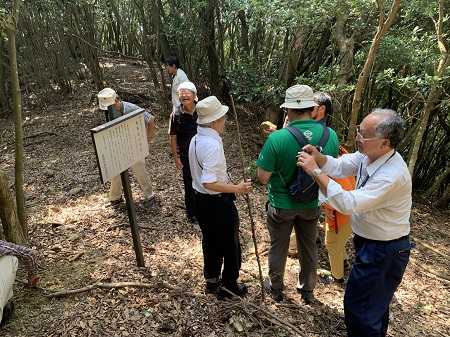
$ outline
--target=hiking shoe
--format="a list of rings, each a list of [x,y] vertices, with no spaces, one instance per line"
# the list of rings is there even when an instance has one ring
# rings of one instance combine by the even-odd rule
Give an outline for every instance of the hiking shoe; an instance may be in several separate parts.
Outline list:
[[[314,300],[314,296],[312,291],[309,291],[301,290],[297,288],[297,292],[301,294],[301,302],[308,305],[309,304]]]
[[[282,301],[283,299],[283,297],[282,290],[274,289],[272,288],[271,283],[269,277],[268,277],[264,280],[263,284],[266,291],[271,297],[274,300],[278,302]]]
[[[14,313],[14,307],[15,309],[14,303],[12,300],[8,300],[6,303],[4,308],[3,309],[3,315],[0,324],[0,326],[3,326],[7,321],[13,317]]]
[[[147,209],[152,208],[155,203],[155,198],[154,196],[146,200],[143,204],[143,206]]]
[[[344,270],[346,271],[350,271],[352,267],[351,266],[347,259],[345,259],[343,263],[344,265]]]
[[[217,282],[210,282],[206,281],[206,285],[205,290],[206,293],[213,293],[217,291],[220,287],[221,286],[221,282],[220,277]]]
[[[120,204],[124,202],[124,199],[121,197],[120,199],[114,200],[110,200],[110,201],[107,205],[106,203],[106,207],[114,207],[114,208],[119,206]]]
[[[238,296],[244,296],[247,292],[247,288],[245,284],[243,283],[238,283],[237,286],[237,291],[233,293]],[[231,299],[233,296],[229,293],[226,291],[222,289],[220,289],[217,295],[217,299],[220,300]]]

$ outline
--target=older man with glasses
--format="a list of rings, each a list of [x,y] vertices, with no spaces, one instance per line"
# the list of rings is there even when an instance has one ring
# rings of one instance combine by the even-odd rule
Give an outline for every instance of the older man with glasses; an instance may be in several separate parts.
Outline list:
[[[299,152],[298,163],[308,174],[313,175],[320,188],[321,194],[320,198],[340,212],[346,214],[351,214],[352,229],[354,233],[355,261],[349,277],[344,298],[344,310],[348,337],[373,336],[386,336],[389,319],[389,304],[402,278],[409,260],[410,250],[415,245],[409,241],[410,225],[409,219],[412,201],[411,197],[412,187],[410,174],[403,158],[395,149],[403,137],[405,121],[393,111],[388,109],[376,109],[365,118],[357,129],[356,139],[358,151],[352,154],[346,154],[337,159],[322,154],[309,144],[303,148],[304,152]],[[327,176],[338,177],[357,176],[356,190],[346,191]]]

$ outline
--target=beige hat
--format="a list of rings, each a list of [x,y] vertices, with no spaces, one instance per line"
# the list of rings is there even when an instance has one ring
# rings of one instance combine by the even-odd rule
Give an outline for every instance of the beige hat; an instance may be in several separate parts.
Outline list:
[[[105,88],[99,92],[97,96],[99,102],[99,106],[101,110],[108,110],[108,106],[114,104],[115,100],[117,96],[115,91],[113,89],[109,88]]]
[[[214,96],[210,96],[202,100],[197,103],[196,107],[198,115],[197,124],[206,124],[214,121],[219,119],[227,113],[229,109],[229,107],[221,104],[219,100]]]
[[[314,99],[314,95],[312,90],[309,86],[305,85],[294,85],[286,90],[285,101],[280,107],[281,108],[301,109],[311,107],[318,106]]]

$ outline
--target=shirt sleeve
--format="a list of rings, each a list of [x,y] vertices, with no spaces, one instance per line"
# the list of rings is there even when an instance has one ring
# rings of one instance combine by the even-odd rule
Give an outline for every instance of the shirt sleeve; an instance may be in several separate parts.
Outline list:
[[[218,164],[224,160],[224,156],[223,152],[219,146],[216,146],[209,148],[207,153],[203,161],[203,167],[200,182],[201,184],[208,183],[213,183],[219,181],[220,165]]]
[[[38,274],[37,258],[35,253],[30,248],[14,244],[14,243],[4,241],[0,241],[0,256],[12,255],[17,257],[21,262],[23,262],[29,274]]]
[[[269,135],[260,153],[256,163],[258,167],[267,172],[274,172],[277,158],[276,153],[272,139],[271,135]]]

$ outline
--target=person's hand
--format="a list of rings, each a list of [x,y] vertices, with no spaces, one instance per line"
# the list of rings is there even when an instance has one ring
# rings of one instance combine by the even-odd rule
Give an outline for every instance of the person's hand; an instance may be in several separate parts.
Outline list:
[[[181,171],[183,167],[183,166],[179,158],[178,157],[177,155],[175,158],[174,156],[174,161],[177,168],[177,169]]]
[[[28,277],[28,285],[31,286],[35,286],[39,283],[40,279],[40,275],[38,274],[29,274]]]
[[[241,194],[247,194],[251,192],[252,188],[252,186],[251,179],[247,179],[246,181],[243,180],[237,185],[238,189],[238,193]]]
[[[302,167],[307,174],[311,176],[314,172],[315,169],[319,168],[319,167],[314,159],[311,155],[306,152],[299,152],[298,156],[297,157],[297,166],[298,166]]]
[[[326,164],[327,160],[327,158],[324,154],[320,153],[318,149],[310,144],[307,144],[302,148],[303,152],[299,152],[298,154],[300,155],[302,153],[306,153],[311,156],[312,156],[316,163],[317,163],[318,167],[321,167]]]
[[[277,130],[277,126],[272,123],[270,121],[266,121],[262,123],[260,125],[262,129],[265,134],[269,135],[275,131]]]
[[[334,220],[335,218],[335,212],[332,210],[328,209],[324,209],[325,216],[330,220]]]

